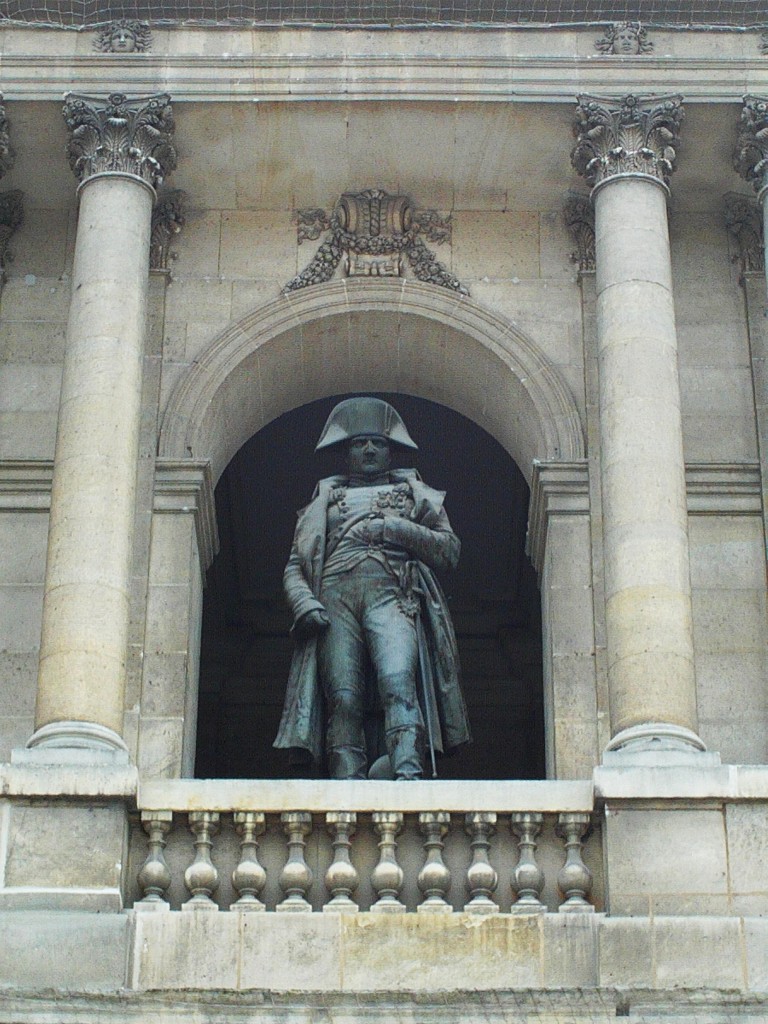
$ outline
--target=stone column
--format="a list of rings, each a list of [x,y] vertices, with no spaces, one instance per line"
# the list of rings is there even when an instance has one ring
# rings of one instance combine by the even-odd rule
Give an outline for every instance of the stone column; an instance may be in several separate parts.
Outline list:
[[[579,96],[572,163],[591,185],[595,210],[597,319],[600,429],[600,457],[605,563],[606,626],[612,738],[607,748],[625,755],[645,751],[700,751],[705,748],[697,733],[686,498],[678,369],[666,204],[682,112],[680,96],[644,101],[630,95],[618,100]]]
[[[734,157],[734,167],[753,186],[762,209],[763,223],[763,239],[768,238],[768,97],[757,97],[748,95],[744,97],[739,137]],[[764,261],[766,281],[768,287],[768,261]]]
[[[149,264],[150,226],[156,187],[176,162],[171,140],[174,126],[168,94],[130,100],[117,93],[104,100],[70,94],[65,100],[64,117],[70,131],[69,160],[79,184],[80,205],[54,467],[35,726],[27,747],[86,748],[85,757],[127,755],[122,732],[129,619],[131,566]]]

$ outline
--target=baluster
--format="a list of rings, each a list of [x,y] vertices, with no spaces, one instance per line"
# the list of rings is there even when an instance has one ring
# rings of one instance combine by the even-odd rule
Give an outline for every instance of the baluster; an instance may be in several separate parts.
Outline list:
[[[450,814],[446,812],[421,812],[419,816],[420,830],[425,837],[424,846],[426,853],[425,864],[419,873],[417,881],[419,888],[426,898],[417,908],[418,913],[451,913],[453,908],[445,899],[451,880],[451,874],[443,859],[443,837],[447,834],[450,824]]]
[[[594,906],[587,901],[592,885],[592,875],[582,858],[583,839],[592,822],[588,813],[560,813],[555,833],[564,840],[566,851],[566,859],[558,875],[558,886],[566,901],[558,908],[560,912],[576,912],[589,913],[594,912]]]
[[[247,811],[234,813],[235,829],[241,837],[240,843],[241,851],[240,860],[232,875],[232,883],[239,897],[231,906],[231,910],[252,912],[265,910],[265,904],[258,898],[266,882],[266,873],[258,858],[258,838],[265,832],[265,814],[258,812]]]
[[[403,884],[404,876],[396,858],[396,837],[403,825],[403,814],[399,812],[374,812],[372,816],[375,830],[380,837],[379,843],[380,855],[379,861],[371,874],[371,881],[378,898],[370,908],[372,912],[405,913],[406,907],[399,899],[399,894]]]
[[[354,812],[327,812],[325,818],[328,831],[332,838],[334,858],[325,875],[325,885],[332,895],[331,900],[323,906],[323,912],[339,912],[350,913],[358,912],[359,908],[351,896],[358,886],[359,876],[350,859],[351,837],[355,831],[357,816]]]
[[[544,886],[545,876],[535,859],[536,840],[541,831],[543,820],[543,813],[524,813],[511,814],[511,827],[518,840],[519,858],[512,875],[511,886],[518,898],[511,908],[511,913],[545,913],[547,909],[539,898]]]
[[[141,811],[142,825],[148,837],[148,855],[138,875],[137,880],[144,897],[135,904],[135,908],[143,910],[163,911],[170,910],[165,894],[171,883],[171,875],[163,852],[166,845],[165,837],[172,827],[172,811]]]
[[[470,901],[463,907],[466,912],[482,914],[493,914],[499,912],[499,908],[492,898],[498,883],[498,874],[489,862],[490,839],[496,829],[497,816],[495,812],[470,812],[465,815],[465,830],[471,838],[472,862],[467,872],[467,885],[470,895]]]
[[[195,855],[194,862],[186,869],[184,877],[186,886],[192,895],[182,906],[182,910],[203,910],[216,911],[220,909],[211,897],[219,885],[219,874],[211,859],[212,837],[218,833],[220,816],[218,812],[194,811],[188,814],[189,828],[194,837]]]
[[[312,830],[312,815],[307,812],[283,812],[280,817],[288,842],[288,858],[279,878],[280,886],[287,896],[275,909],[280,912],[311,912],[312,908],[306,897],[313,880],[313,873],[306,862],[304,854],[305,838]]]

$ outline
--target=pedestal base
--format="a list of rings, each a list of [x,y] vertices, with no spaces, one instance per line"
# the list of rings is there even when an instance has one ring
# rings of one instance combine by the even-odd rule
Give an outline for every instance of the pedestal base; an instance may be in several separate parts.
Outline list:
[[[689,729],[669,723],[659,722],[647,722],[622,730],[613,737],[603,754],[603,765],[615,767],[634,766],[662,766],[685,765],[701,767],[715,767],[721,764],[719,753],[707,751],[703,742],[697,734]]]
[[[83,721],[60,721],[45,725],[36,731],[28,741],[26,747],[14,749],[11,753],[11,762],[15,764],[44,765],[62,764],[75,765],[106,764],[111,765],[127,765],[130,759],[128,749],[122,738],[110,728],[99,724]]]

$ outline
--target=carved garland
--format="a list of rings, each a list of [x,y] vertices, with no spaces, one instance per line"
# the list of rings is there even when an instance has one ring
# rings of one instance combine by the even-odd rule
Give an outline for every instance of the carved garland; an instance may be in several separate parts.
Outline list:
[[[595,218],[594,207],[589,196],[570,191],[564,209],[565,222],[577,246],[577,251],[571,254],[571,260],[577,264],[580,272],[585,273],[594,272],[596,267],[595,232]]]
[[[297,241],[316,240],[325,231],[329,233],[306,268],[282,289],[286,294],[299,289],[331,280],[341,262],[345,259],[347,276],[402,276],[404,257],[418,280],[454,290],[468,296],[468,290],[445,267],[425,243],[425,239],[436,244],[450,240],[451,217],[442,218],[435,210],[415,210],[408,197],[390,195],[382,190],[374,189],[358,193],[344,193],[331,215],[318,208],[296,211]]]
[[[751,183],[756,192],[761,193],[763,189],[768,188],[768,98],[752,96],[744,96],[744,103],[741,116],[741,126],[734,156],[734,167],[743,178]]]
[[[21,225],[23,221],[23,192],[19,190],[10,190],[0,194],[0,280],[5,280],[5,272],[7,264],[11,262],[12,254],[7,250],[11,238]]]
[[[10,143],[9,127],[2,95],[0,93],[0,177],[12,168],[15,161],[15,153]]]
[[[683,116],[682,97],[669,96],[649,101],[650,106],[644,106],[642,99],[630,94],[619,100],[583,95],[578,98],[574,131],[577,141],[571,155],[572,165],[590,184],[596,185],[608,178],[619,175],[641,175],[655,179],[666,186],[674,169],[680,126]]]
[[[184,205],[187,195],[182,189],[165,189],[160,193],[152,213],[150,245],[150,268],[154,270],[168,270],[169,262],[175,255],[170,252],[170,244],[174,237],[180,233],[186,222]]]
[[[763,234],[764,228],[762,211],[759,205],[751,197],[736,193],[730,193],[725,196],[725,220],[726,226],[738,245],[738,253],[733,256],[733,261],[741,264],[742,274],[765,271],[765,254]]]

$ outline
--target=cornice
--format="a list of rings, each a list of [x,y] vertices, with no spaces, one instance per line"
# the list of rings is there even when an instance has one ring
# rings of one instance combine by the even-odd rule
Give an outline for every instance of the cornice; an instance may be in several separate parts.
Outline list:
[[[504,101],[572,103],[577,91],[616,95],[640,91],[647,95],[650,82],[656,95],[679,91],[688,102],[739,103],[744,92],[768,93],[768,60],[761,58],[707,58],[648,56],[626,60],[612,56],[548,57],[423,54],[419,55],[317,55],[283,53],[252,55],[175,55],[139,54],[120,59],[118,73],[114,55],[4,55],[0,57],[0,90],[8,101],[59,101],[66,90],[106,95],[118,86],[126,93],[170,92],[173,102],[253,100],[286,101],[349,101],[405,99],[427,101]]]
[[[550,519],[554,516],[581,516],[589,514],[589,468],[586,460],[566,462],[535,462],[532,480],[527,543],[527,550],[535,569],[540,575],[543,568]],[[751,515],[760,516],[762,509],[762,499],[760,465],[756,462],[744,463],[687,463],[685,469],[688,514],[716,516]]]
[[[154,513],[193,514],[195,523],[200,562],[203,573],[207,570],[218,550],[218,538],[214,494],[209,461],[203,460],[184,460],[158,459],[156,463],[153,508]]]
[[[158,513],[192,514],[195,519],[201,565],[204,571],[210,564],[218,549],[218,538],[213,487],[209,462],[201,460],[156,459],[153,510]],[[0,459],[0,513],[7,512],[28,513],[49,511],[53,471],[53,460],[45,459],[18,460],[12,459]]]

